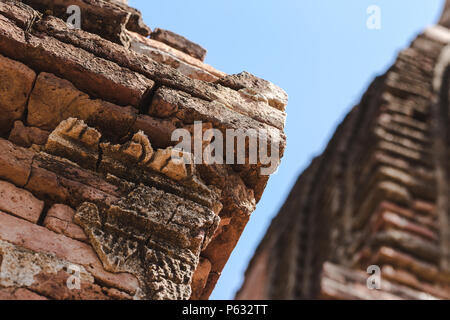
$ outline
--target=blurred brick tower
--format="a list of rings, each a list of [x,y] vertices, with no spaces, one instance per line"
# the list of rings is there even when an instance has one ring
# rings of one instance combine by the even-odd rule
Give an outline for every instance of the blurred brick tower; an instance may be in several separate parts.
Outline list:
[[[450,299],[450,116],[450,2],[447,2],[440,24],[427,29],[412,42],[411,46],[400,53],[395,63],[386,74],[374,80],[358,105],[354,107],[339,127],[322,155],[314,159],[300,177],[256,252],[247,270],[244,283],[237,295],[237,299]],[[367,268],[374,265],[381,269],[381,287],[377,290],[369,289]]]

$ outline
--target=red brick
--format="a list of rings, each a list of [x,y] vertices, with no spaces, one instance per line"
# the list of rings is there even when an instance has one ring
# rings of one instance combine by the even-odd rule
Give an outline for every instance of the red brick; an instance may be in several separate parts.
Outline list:
[[[73,219],[75,212],[71,207],[65,205],[59,204],[55,204],[48,211],[44,222],[44,226],[53,231],[57,233],[63,234],[73,239],[85,242],[89,242],[82,228],[77,225],[73,222]]]
[[[0,300],[11,300],[9,301],[16,300],[48,300],[47,298],[37,294],[27,289],[23,288],[0,288]]]
[[[89,202],[110,204],[116,201],[120,195],[117,191],[118,188],[106,182],[90,171],[85,170],[50,156],[35,158],[29,181],[25,188],[42,199],[58,203],[65,203],[75,208],[88,200]]]
[[[44,207],[44,202],[36,198],[28,191],[16,187],[12,184],[4,181],[0,181],[0,210],[7,212],[27,220],[33,223],[37,223]]]
[[[11,60],[0,55],[0,115],[0,135],[6,135],[12,127],[15,120],[22,118],[25,110],[27,100],[32,88],[36,76],[35,72],[23,64],[13,60]]]
[[[0,179],[6,180],[15,184],[20,187],[24,186],[27,182],[30,175],[33,156],[34,156],[34,152],[28,150],[20,147],[15,146],[14,144],[6,140],[0,138]]]
[[[156,29],[152,32],[150,37],[155,40],[162,42],[191,56],[202,61],[205,59],[206,54],[206,50],[197,44],[187,39],[182,36],[167,30],[160,29]]]
[[[169,120],[165,120],[151,117],[146,115],[139,115],[133,127],[133,131],[137,131],[142,130],[149,138],[153,146],[160,148],[165,148],[175,143],[171,141],[171,136],[173,131],[177,129],[176,125],[173,121]]]
[[[48,253],[53,254],[59,258],[82,266],[102,283],[108,286],[114,287],[132,294],[134,294],[138,284],[137,280],[134,276],[124,273],[113,274],[104,270],[101,263],[93,249],[87,244],[74,240],[63,235],[57,234],[43,227],[22,220],[4,213],[0,212],[0,239],[36,252]]]
[[[190,299],[197,300],[201,297],[198,295],[200,295],[205,287],[211,270],[211,263],[208,259],[204,258],[201,257],[200,260],[199,264],[196,269],[192,279],[192,284],[191,284],[193,295]]]
[[[61,270],[56,274],[40,273],[34,277],[35,283],[29,288],[52,299],[61,300],[108,300],[112,299],[103,292],[101,286],[80,280],[80,289],[69,289],[67,285],[67,281],[70,276],[68,273]]]
[[[63,78],[72,80],[75,86],[89,94],[120,105],[129,105],[138,106],[145,93],[154,86],[154,82],[139,74],[119,66],[111,61],[105,60],[83,50],[45,35],[38,37],[31,35],[25,37],[25,32],[5,17],[0,16],[0,51],[7,55],[25,63],[33,68],[54,74]]]
[[[123,107],[101,100],[90,99],[88,95],[80,91],[69,81],[59,78],[52,74],[46,73],[41,73],[37,78],[35,86],[30,97],[27,120],[28,124],[34,126],[47,130],[54,130],[62,121],[72,117],[85,121],[89,125],[100,129],[103,134],[108,133],[116,137],[122,137],[127,134],[136,117],[137,110],[131,106]]]
[[[416,200],[413,204],[413,208],[418,211],[424,214],[434,217],[437,215],[436,208],[436,206],[432,203],[426,201]]]
[[[32,168],[29,180],[25,187],[28,190],[42,199],[49,200],[55,202],[65,202],[69,200],[70,194],[68,190],[61,185],[58,176],[54,173],[50,171],[40,167],[38,165],[34,164]]]

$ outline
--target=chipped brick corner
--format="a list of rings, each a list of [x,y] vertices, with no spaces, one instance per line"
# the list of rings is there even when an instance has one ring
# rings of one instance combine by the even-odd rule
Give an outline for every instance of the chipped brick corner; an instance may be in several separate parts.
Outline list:
[[[162,29],[151,30],[143,22],[140,12],[128,6],[127,1],[85,0],[66,1],[2,0],[0,6],[0,299],[207,299],[264,190],[268,177],[260,174],[260,165],[221,165],[195,164],[191,154],[182,154],[183,162],[171,158],[175,144],[171,139],[172,132],[180,127],[191,131],[195,121],[224,132],[228,129],[263,129],[276,134],[281,159],[285,145],[284,124],[287,95],[275,85],[244,72],[237,75],[228,75],[204,63],[206,50],[183,37]],[[70,29],[65,21],[68,5],[79,5],[84,16],[81,30]],[[70,289],[68,284],[75,268],[79,274],[80,288]]]

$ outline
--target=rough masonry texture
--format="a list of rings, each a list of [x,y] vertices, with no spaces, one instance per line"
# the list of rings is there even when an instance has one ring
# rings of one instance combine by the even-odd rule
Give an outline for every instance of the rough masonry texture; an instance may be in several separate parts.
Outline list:
[[[354,107],[339,127],[322,155],[314,159],[298,180],[278,215],[273,221],[264,239],[257,250],[248,268],[243,286],[237,295],[237,299],[450,299],[450,157],[450,28],[450,2],[448,2],[440,24],[429,28],[412,42],[410,47],[400,52],[396,61],[386,74],[375,79],[358,105]],[[367,281],[371,275],[366,271],[372,264],[381,268],[381,288],[373,291],[368,288]]]
[[[128,6],[127,1],[85,0],[20,1],[2,0],[0,4],[0,299],[207,299],[264,190],[269,177],[261,174],[262,164],[196,164],[193,154],[173,148],[178,142],[171,139],[174,129],[184,128],[192,133],[195,121],[202,121],[202,131],[213,128],[225,133],[229,129],[259,129],[269,133],[269,143],[279,143],[279,159],[283,155],[286,139],[283,132],[286,114],[287,95],[283,90],[246,72],[229,76],[203,63],[207,50],[183,37],[162,29],[151,30],[144,24],[140,12]],[[71,29],[66,22],[70,4],[81,8],[81,29]],[[209,145],[210,141],[203,141],[200,152]]]

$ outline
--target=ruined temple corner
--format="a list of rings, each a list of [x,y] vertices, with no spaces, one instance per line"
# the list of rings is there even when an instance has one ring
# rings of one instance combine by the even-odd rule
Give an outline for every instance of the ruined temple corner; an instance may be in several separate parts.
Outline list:
[[[229,149],[199,161],[195,151],[206,154],[219,135],[229,131],[245,132],[250,140],[257,139],[259,148],[276,145],[269,156],[275,160],[270,165],[278,166],[286,145],[284,129],[288,96],[279,86],[245,72],[229,75],[205,63],[206,49],[171,31],[146,26],[139,11],[128,6],[128,0],[0,0],[0,300],[85,300],[100,299],[193,300],[208,299],[262,194],[269,179],[263,172],[268,164],[247,155],[243,162],[230,163],[218,157],[228,155],[239,158],[239,150],[234,153]],[[179,148],[172,135],[177,131],[204,134],[199,146],[193,139],[194,153]],[[67,23],[69,6],[79,7],[82,17],[80,29]],[[249,146],[244,143],[244,154],[250,154]]]

